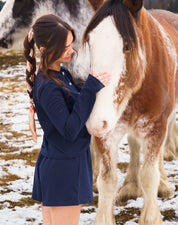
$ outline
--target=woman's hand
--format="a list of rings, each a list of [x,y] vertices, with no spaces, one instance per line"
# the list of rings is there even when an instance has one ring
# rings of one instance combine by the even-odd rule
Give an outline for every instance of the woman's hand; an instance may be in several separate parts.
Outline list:
[[[103,83],[104,87],[105,86],[109,85],[111,79],[111,75],[106,72],[101,72],[97,74],[94,75],[93,72],[93,70],[91,70],[90,73],[92,75],[96,78],[102,83]]]

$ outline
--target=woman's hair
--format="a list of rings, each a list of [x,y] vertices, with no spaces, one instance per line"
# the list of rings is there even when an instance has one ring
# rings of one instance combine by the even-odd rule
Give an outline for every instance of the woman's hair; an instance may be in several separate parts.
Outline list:
[[[63,82],[56,78],[54,73],[50,73],[48,69],[51,64],[61,57],[61,56],[64,51],[67,38],[68,32],[71,31],[73,36],[73,41],[75,41],[75,35],[74,31],[70,26],[55,15],[49,14],[50,15],[45,15],[37,19],[32,28],[31,32],[25,37],[24,44],[24,55],[29,65],[26,71],[26,82],[29,87],[28,92],[31,99],[32,97],[32,92],[33,84],[35,77],[36,66],[35,51],[35,43],[37,48],[44,47],[44,51],[41,54],[41,68],[45,77],[52,79],[61,86],[65,86]]]

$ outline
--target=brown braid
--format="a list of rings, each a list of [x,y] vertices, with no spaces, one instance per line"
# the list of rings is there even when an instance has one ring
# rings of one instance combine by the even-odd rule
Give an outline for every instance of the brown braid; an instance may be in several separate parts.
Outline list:
[[[33,87],[34,80],[35,78],[36,67],[35,50],[33,37],[29,42],[28,37],[28,35],[27,35],[24,41],[24,54],[25,58],[29,64],[30,66],[30,72],[27,68],[26,71],[26,81],[28,86],[30,87],[27,91],[29,95],[29,96],[32,100],[33,93],[32,95]]]

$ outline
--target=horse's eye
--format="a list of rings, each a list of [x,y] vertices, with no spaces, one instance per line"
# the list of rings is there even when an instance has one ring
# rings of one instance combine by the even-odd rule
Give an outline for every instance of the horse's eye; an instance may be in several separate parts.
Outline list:
[[[129,52],[131,50],[129,44],[127,43],[125,43],[124,47],[124,51],[127,52]]]

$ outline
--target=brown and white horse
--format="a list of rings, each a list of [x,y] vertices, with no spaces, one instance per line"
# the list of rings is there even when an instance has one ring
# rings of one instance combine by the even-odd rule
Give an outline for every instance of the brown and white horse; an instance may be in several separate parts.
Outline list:
[[[115,201],[118,189],[118,183],[116,169],[118,144],[122,137],[127,133],[129,134],[129,140],[135,148],[136,154],[138,154],[141,145],[144,153],[144,161],[138,177],[144,197],[144,204],[139,222],[140,225],[158,225],[162,224],[162,218],[157,203],[157,199],[158,187],[161,181],[168,187],[167,177],[164,170],[162,156],[162,150],[166,140],[168,127],[175,118],[175,105],[178,98],[178,17],[171,13],[161,10],[149,12],[143,7],[143,0],[108,0],[103,5],[96,13],[89,24],[84,35],[84,41],[88,42],[90,51],[91,67],[95,73],[106,71],[112,75],[111,83],[97,94],[96,102],[87,124],[88,131],[95,136],[95,140],[100,153],[100,170],[98,179],[99,199],[98,210],[94,225],[111,225],[115,224],[113,216],[113,205]],[[133,182],[134,186],[138,182]],[[139,172],[139,168],[135,173]]]

